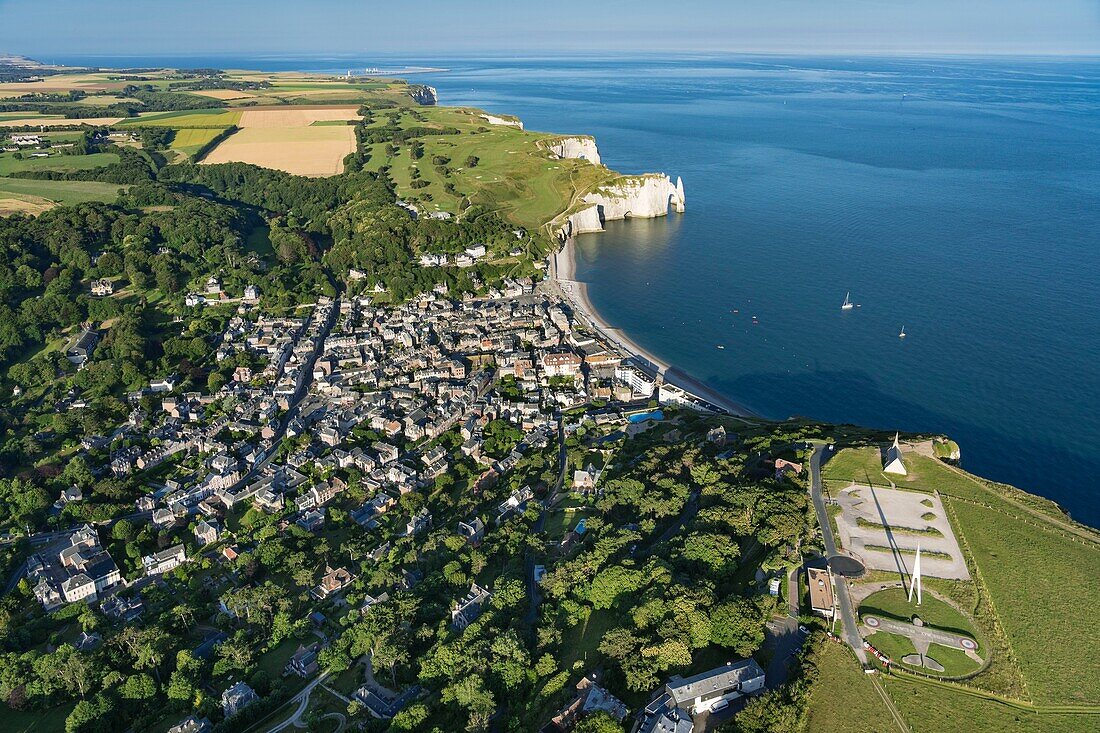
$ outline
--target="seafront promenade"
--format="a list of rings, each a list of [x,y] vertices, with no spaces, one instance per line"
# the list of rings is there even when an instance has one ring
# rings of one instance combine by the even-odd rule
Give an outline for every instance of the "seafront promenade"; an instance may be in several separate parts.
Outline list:
[[[673,385],[685,391],[690,397],[718,408],[732,415],[742,417],[760,417],[757,413],[745,406],[731,400],[680,369],[659,358],[641,346],[624,332],[605,321],[592,304],[587,291],[587,283],[575,280],[574,239],[568,238],[561,249],[549,256],[546,286],[551,292],[570,304],[571,308],[607,343],[613,345],[626,356],[631,356],[647,365],[667,384]]]

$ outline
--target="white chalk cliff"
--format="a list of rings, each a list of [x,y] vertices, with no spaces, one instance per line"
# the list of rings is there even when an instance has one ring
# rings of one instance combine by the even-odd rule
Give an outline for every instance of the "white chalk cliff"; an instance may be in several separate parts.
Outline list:
[[[565,218],[556,234],[563,240],[580,233],[603,231],[605,221],[631,218],[651,218],[667,215],[670,206],[679,213],[684,212],[686,201],[682,179],[678,178],[674,185],[669,176],[662,174],[647,174],[639,176],[624,176],[582,197],[583,205]]]
[[[437,104],[438,99],[437,90],[433,87],[425,85],[415,84],[408,86],[408,93],[411,98],[420,105],[429,106]]]
[[[502,117],[486,113],[485,113],[480,116],[491,124],[515,127],[521,130],[523,129],[523,123],[519,119]]]
[[[583,159],[597,165],[601,163],[600,155],[594,138],[587,136],[568,136],[546,142],[546,149],[553,155],[559,158],[572,159]]]

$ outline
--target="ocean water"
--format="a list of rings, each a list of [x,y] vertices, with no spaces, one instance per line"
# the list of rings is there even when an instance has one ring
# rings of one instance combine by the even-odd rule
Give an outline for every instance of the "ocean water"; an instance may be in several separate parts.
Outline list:
[[[610,223],[606,232],[578,238],[577,270],[600,314],[655,354],[768,417],[802,416],[893,429],[947,433],[960,442],[966,469],[1052,498],[1083,522],[1100,523],[1100,59],[876,58],[794,58],[771,56],[703,56],[666,58],[414,59],[276,58],[159,60],[175,64],[277,69],[340,70],[348,66],[435,65],[450,71],[409,77],[437,87],[442,104],[463,104],[519,115],[530,129],[596,135],[605,164],[624,172],[662,171],[685,178],[687,213],[657,220]],[[106,65],[152,63],[130,59],[69,59]],[[847,290],[859,308],[839,310]]]

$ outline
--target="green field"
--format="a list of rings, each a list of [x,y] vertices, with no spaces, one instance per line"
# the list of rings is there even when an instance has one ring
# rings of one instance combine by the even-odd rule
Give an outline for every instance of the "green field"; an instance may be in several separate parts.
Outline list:
[[[389,165],[400,196],[414,201],[429,192],[433,201],[420,205],[424,209],[457,212],[460,199],[466,196],[473,202],[488,205],[519,226],[536,230],[574,204],[580,196],[613,179],[616,174],[604,167],[573,159],[553,160],[539,144],[561,136],[519,130],[513,127],[489,124],[474,110],[462,108],[425,107],[415,109],[427,122],[417,121],[408,112],[401,116],[400,124],[403,128],[429,126],[458,128],[461,134],[425,136],[419,138],[424,148],[423,157],[416,161],[410,157],[411,144],[403,144],[392,158],[387,156],[385,142],[371,146],[368,167],[374,169]],[[448,157],[449,174],[441,173],[433,163],[434,156]],[[418,189],[411,188],[413,166],[428,185]],[[381,110],[375,115],[374,126],[384,126],[389,110]],[[466,167],[465,162],[470,155],[479,158],[476,167]],[[455,193],[448,192],[443,186],[453,184]]]
[[[1090,651],[1100,649],[1100,604],[1096,604],[1097,570],[1100,566],[1100,546],[1067,536],[1054,528],[1046,529],[1043,522],[1022,517],[1017,519],[999,511],[961,501],[951,501],[949,507],[961,532],[964,551],[970,553],[979,570],[979,580],[983,583],[1028,685],[1029,692],[1037,702],[1100,703],[1100,657]]]
[[[208,143],[220,134],[223,130],[216,128],[184,128],[177,130],[171,145],[171,148],[191,157]]]
[[[0,182],[0,198],[6,193],[39,197],[63,204],[73,204],[94,201],[114,202],[117,198],[119,190],[125,187],[121,185],[91,181],[57,181],[26,179],[2,178]]]
[[[44,114],[32,111],[15,111],[13,112],[0,112],[0,121],[7,120],[33,119],[48,118],[61,118],[61,115],[52,114]]]
[[[946,731],[980,731],[984,733],[1082,733],[1100,731],[1100,715],[1043,714],[1010,706],[995,700],[969,694],[965,691],[944,686],[885,676],[884,683],[888,692],[906,721],[915,733],[942,733]]]
[[[912,621],[913,615],[919,616],[927,626],[948,631],[953,631],[976,638],[973,624],[957,609],[927,592],[923,593],[922,603],[919,607],[907,600],[907,592],[901,588],[889,588],[872,594],[861,603],[858,610],[859,616],[872,615],[908,622]]]
[[[830,642],[823,644],[812,660],[817,669],[818,678],[811,688],[810,699],[802,730],[806,733],[825,731],[832,733],[896,733],[897,727],[893,724],[888,710],[876,691],[872,682],[849,650],[844,646]]]
[[[77,170],[84,170],[102,167],[119,161],[119,156],[114,153],[94,153],[86,155],[70,155],[54,154],[47,158],[30,158],[18,159],[14,158],[12,153],[0,154],[0,176],[7,176],[16,172],[42,170],[56,170],[60,171]]]
[[[166,126],[180,128],[224,128],[236,124],[240,118],[240,111],[235,111],[217,108],[209,109],[185,110],[150,114],[134,118],[129,118],[120,122],[118,126]]]

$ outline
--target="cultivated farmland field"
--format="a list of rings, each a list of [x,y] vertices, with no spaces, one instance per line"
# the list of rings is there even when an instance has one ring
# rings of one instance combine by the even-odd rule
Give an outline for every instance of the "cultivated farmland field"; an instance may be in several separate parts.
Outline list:
[[[298,106],[288,106],[277,108],[247,109],[239,113],[241,118],[236,124],[241,128],[287,128],[308,127],[314,122],[358,120],[357,108],[353,106],[332,106],[328,107]]]
[[[219,145],[204,158],[203,164],[242,162],[285,171],[293,174],[307,176],[329,176],[343,172],[343,158],[355,150],[354,129],[350,126],[298,127],[252,127],[239,130]]]
[[[143,114],[135,118],[127,118],[119,126],[155,126],[174,127],[179,129],[188,128],[224,128],[237,124],[241,115],[241,111],[228,111],[216,108],[212,109],[183,110],[179,111]]]
[[[172,142],[172,148],[188,156],[192,156],[208,143],[220,134],[223,130],[216,128],[184,128],[177,131]]]
[[[227,89],[210,89],[208,90],[195,90],[190,93],[210,98],[222,100],[231,100],[249,98],[256,96],[254,93],[246,91]]]

